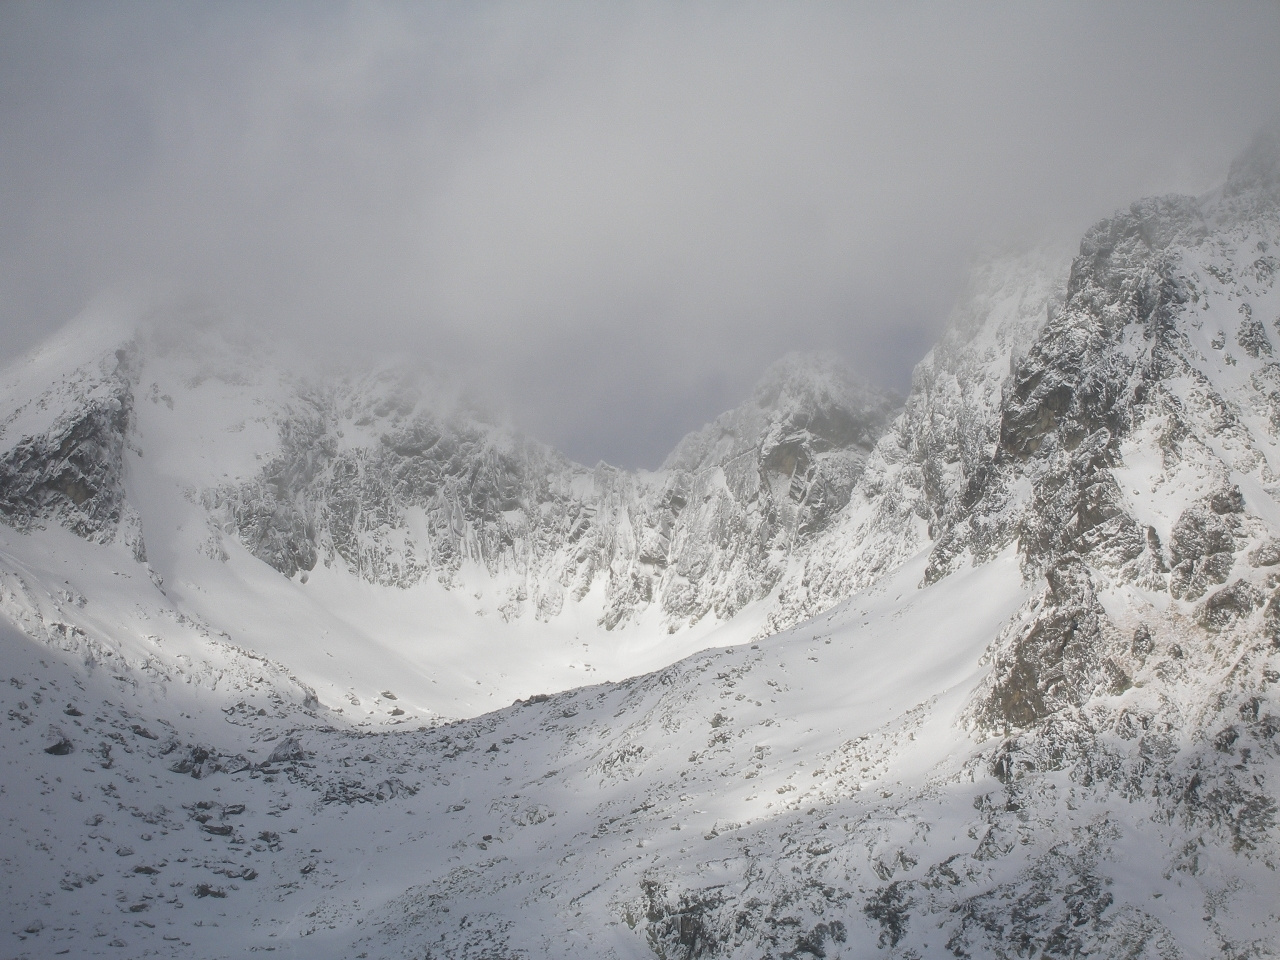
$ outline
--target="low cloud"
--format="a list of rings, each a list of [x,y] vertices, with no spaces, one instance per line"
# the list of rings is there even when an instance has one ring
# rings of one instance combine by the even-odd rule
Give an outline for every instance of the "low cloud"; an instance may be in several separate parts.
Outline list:
[[[8,3],[0,8],[0,325],[8,359],[112,286],[161,284],[328,353],[400,353],[450,369],[500,397],[530,431],[581,459],[654,466],[680,435],[742,398],[766,364],[789,349],[834,349],[871,380],[899,389],[938,331],[974,257],[995,246],[1045,240],[1068,243],[1093,221],[1145,193],[1208,190],[1272,109],[1280,82],[1280,7],[1258,4],[734,5],[93,5]]]

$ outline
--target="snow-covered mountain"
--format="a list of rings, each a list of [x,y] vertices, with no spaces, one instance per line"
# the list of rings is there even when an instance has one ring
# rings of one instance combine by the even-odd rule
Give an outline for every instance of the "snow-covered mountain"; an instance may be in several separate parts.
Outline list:
[[[831,358],[791,356],[769,370],[751,400],[684,440],[660,471],[631,473],[603,465],[588,469],[496,422],[444,385],[401,370],[300,372],[259,342],[229,340],[212,330],[132,327],[89,315],[9,372],[0,445],[0,515],[31,544],[58,525],[99,546],[126,547],[163,596],[156,599],[267,655],[281,655],[278,607],[292,608],[295,629],[315,638],[300,662],[298,637],[287,640],[289,655],[329,707],[368,706],[386,684],[337,683],[323,659],[393,642],[403,710],[431,716],[467,716],[524,695],[578,685],[587,671],[615,680],[671,662],[708,644],[707,634],[732,619],[737,633],[758,631],[787,572],[835,522],[898,401],[853,381]],[[494,674],[492,662],[509,662],[514,669]]]
[[[264,950],[297,957],[1265,957],[1280,952],[1276,786],[1280,775],[1280,291],[1280,137],[1260,136],[1213,196],[1145,199],[1090,229],[1069,269],[1037,254],[982,268],[944,338],[918,368],[905,406],[851,386],[828,365],[789,360],[770,372],[750,402],[682,442],[659,472],[580,468],[398,373],[302,380],[260,355],[215,343],[177,350],[89,323],[9,374],[0,471],[0,603],[6,671],[4,884],[15,954],[229,956]],[[494,710],[486,700],[515,691],[526,700]],[[445,714],[470,718],[441,726],[407,721]]]

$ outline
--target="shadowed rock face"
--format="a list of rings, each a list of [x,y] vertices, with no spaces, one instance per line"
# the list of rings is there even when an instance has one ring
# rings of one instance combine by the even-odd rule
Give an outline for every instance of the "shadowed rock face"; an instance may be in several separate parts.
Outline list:
[[[121,464],[131,400],[126,384],[119,397],[86,407],[76,419],[54,434],[26,439],[0,459],[0,511],[17,522],[39,519],[58,521],[82,537],[93,538],[112,529],[119,521],[123,492],[121,488]]]
[[[64,411],[46,431],[33,436],[21,436],[0,458],[0,518],[20,529],[44,522],[56,523],[89,541],[108,542],[123,534],[129,539],[139,560],[145,560],[145,550],[134,512],[127,501],[124,483],[124,455],[127,448],[134,402],[130,373],[131,353],[124,349],[117,351],[110,371],[88,387],[83,397]]]
[[[1130,678],[1110,655],[1107,616],[1096,596],[1087,569],[1079,563],[1063,563],[1050,569],[1044,610],[1024,628],[1004,658],[998,662],[986,707],[1006,730],[1027,728],[1067,706],[1080,704],[1098,693],[1120,694],[1130,685]]]
[[[1183,512],[1174,527],[1170,545],[1172,568],[1169,592],[1176,598],[1190,600],[1200,599],[1211,585],[1225,583],[1234,563],[1236,546],[1235,533],[1240,524],[1236,515],[1244,511],[1243,499],[1236,488],[1224,495],[1217,495],[1205,503],[1194,504]]]
[[[1133,517],[1114,472],[1123,461],[1122,443],[1149,417],[1171,417],[1185,433],[1195,430],[1163,382],[1190,369],[1185,337],[1174,321],[1189,299],[1186,283],[1177,275],[1178,255],[1170,245],[1194,245],[1208,233],[1202,213],[1189,198],[1161,198],[1140,203],[1089,231],[1073,266],[1065,302],[1016,371],[1000,410],[1000,442],[972,497],[973,509],[936,547],[926,579],[946,575],[959,555],[990,556],[1016,541],[1026,576],[1046,578],[1042,609],[1006,648],[979,712],[979,723],[996,729],[1027,728],[1066,706],[1078,705],[1102,690],[1122,690],[1129,680],[1112,653],[1121,638],[1094,597],[1096,576],[1165,587],[1168,565],[1157,533]],[[1186,594],[1181,579],[1200,558],[1188,520],[1174,531],[1175,596]],[[1021,503],[1010,503],[1009,491],[1019,484],[1030,490]]]

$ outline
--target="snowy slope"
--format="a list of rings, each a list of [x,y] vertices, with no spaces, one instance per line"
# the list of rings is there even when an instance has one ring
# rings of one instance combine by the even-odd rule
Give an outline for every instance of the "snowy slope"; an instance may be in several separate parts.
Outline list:
[[[76,410],[138,409],[127,443],[111,444],[112,417],[41,415],[45,440],[6,457],[5,516],[21,515],[0,541],[5,669],[4,888],[14,955],[231,957],[261,951],[299,957],[1268,957],[1280,951],[1276,785],[1280,776],[1280,449],[1279,138],[1261,137],[1214,196],[1145,199],[1090,229],[1067,275],[1037,256],[989,266],[938,348],[921,364],[903,413],[873,445],[820,411],[850,408],[849,390],[784,363],[746,406],[685,441],[660,473],[626,478],[578,468],[501,430],[471,434],[465,405],[432,414],[384,379],[315,396],[268,365],[208,362],[208,376],[170,376],[212,423],[252,386],[268,399],[202,438],[178,393],[133,379],[134,363],[77,361]],[[420,451],[432,423],[488,472],[476,490],[445,537],[424,512],[415,529],[395,484],[356,486],[389,513],[346,512],[333,484],[349,442],[356,471],[397,469],[383,434]],[[596,503],[583,563],[607,540],[615,593],[595,582],[555,612],[537,615],[544,571],[570,554],[522,505],[476,527],[488,503],[528,504],[527,481],[551,504]],[[687,534],[721,516],[725,553],[711,553],[690,606],[670,606]],[[554,689],[579,669],[589,685],[648,658],[655,673],[542,695],[491,712],[466,689],[526,697],[532,677]],[[88,422],[105,469],[47,455],[76,424]],[[427,558],[430,574],[399,587],[378,573]],[[424,542],[466,545],[457,564],[419,553]],[[138,520],[109,514],[118,477]],[[770,548],[737,567],[739,536]],[[433,615],[429,660],[420,637],[422,611]]]
[[[433,718],[475,715],[523,696],[656,669],[711,643],[740,642],[757,632],[790,553],[803,550],[842,508],[893,403],[883,395],[851,384],[832,360],[790,358],[769,373],[754,399],[697,435],[720,437],[692,456],[693,437],[661,472],[630,474],[602,464],[590,471],[490,420],[455,389],[400,370],[317,371],[254,340],[197,325],[139,327],[93,315],[6,372],[4,394],[14,412],[2,424],[0,516],[25,535],[7,542],[19,561],[67,549],[56,527],[72,530],[88,542],[69,554],[92,568],[120,561],[87,545],[126,544],[156,589],[138,603],[178,611],[240,645],[290,664],[327,706],[377,722],[409,715]]]
[[[477,940],[476,957],[523,949],[569,956],[644,955],[645,915],[703,874],[703,861],[726,873],[771,867],[750,848],[777,845],[789,831],[820,829],[806,810],[820,803],[835,835],[845,835],[860,816],[861,797],[937,775],[966,740],[954,721],[978,677],[980,650],[1024,595],[1010,557],[927,593],[915,592],[919,562],[881,592],[797,633],[698,657],[644,679],[576,691],[446,728],[374,736],[323,726],[292,704],[275,705],[259,719],[253,692],[229,691],[224,724],[215,691],[174,695],[97,670],[85,675],[53,651],[17,642],[11,669],[31,675],[22,687],[5,687],[6,706],[28,719],[6,742],[7,758],[31,752],[40,759],[30,776],[6,784],[10,880],[23,879],[6,891],[19,916],[44,917],[45,930],[26,935],[34,950],[91,955],[121,940],[130,954],[230,956],[271,945],[292,956],[419,955],[445,932]],[[969,590],[986,599],[928,647],[929,628]],[[198,779],[172,765],[202,744],[230,761]],[[292,733],[306,758],[268,762],[285,731]],[[66,757],[43,754],[52,724],[75,745]],[[50,813],[74,830],[40,830]],[[824,895],[799,911],[815,921]],[[857,683],[825,683],[832,675],[863,678]],[[468,956],[455,942],[439,955]]]
[[[4,395],[14,412],[1,424],[0,517],[29,536],[10,542],[14,553],[41,551],[46,529],[64,526],[93,544],[126,543],[165,597],[162,601],[262,655],[286,659],[329,706],[384,719],[392,708],[378,701],[389,680],[366,677],[361,665],[372,659],[398,680],[399,710],[430,718],[474,715],[522,696],[652,670],[713,643],[758,633],[780,577],[844,508],[874,442],[887,425],[894,401],[851,381],[834,360],[792,357],[770,370],[753,399],[686,441],[661,471],[633,474],[603,465],[587,469],[489,419],[457,389],[402,370],[316,370],[253,339],[197,325],[133,326],[95,314],[5,373]]]

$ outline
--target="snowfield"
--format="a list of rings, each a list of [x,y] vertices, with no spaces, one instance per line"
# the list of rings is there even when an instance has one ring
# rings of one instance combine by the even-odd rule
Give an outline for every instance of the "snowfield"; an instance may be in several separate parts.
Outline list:
[[[539,951],[560,956],[646,956],[647,890],[657,882],[668,899],[717,872],[740,890],[796,837],[848,836],[867,812],[928,790],[929,781],[952,774],[967,740],[955,721],[981,674],[981,650],[1025,596],[1014,559],[1010,557],[918,592],[919,562],[880,588],[789,634],[698,655],[643,679],[582,688],[444,727],[367,732],[331,725],[324,711],[276,697],[252,675],[270,668],[231,649],[205,668],[221,672],[217,686],[142,683],[114,657],[87,673],[79,656],[6,636],[29,680],[5,688],[6,707],[30,721],[4,743],[7,765],[39,763],[25,778],[6,781],[8,898],[20,917],[43,917],[38,950],[86,955],[124,943],[129,955],[237,956],[261,948],[301,957],[418,956],[444,938],[443,956]],[[199,778],[173,766],[196,755],[193,746],[214,758]],[[74,744],[66,756],[43,753],[54,727]],[[816,925],[825,914],[821,893],[806,919]],[[843,889],[831,906],[866,890]]]

